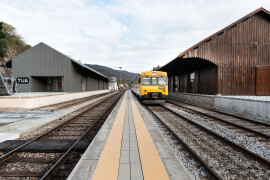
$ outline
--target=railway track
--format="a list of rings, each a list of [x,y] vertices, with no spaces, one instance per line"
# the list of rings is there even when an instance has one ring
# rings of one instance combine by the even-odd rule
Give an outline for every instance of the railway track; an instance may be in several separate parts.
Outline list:
[[[95,105],[80,113],[71,119],[36,137],[30,140],[6,141],[5,144],[0,144],[2,156],[0,158],[0,179],[66,179],[87,147],[98,131],[124,92],[121,92],[105,98]]]
[[[169,101],[169,102],[165,104],[166,107],[179,113],[185,116],[192,116],[192,119],[200,123],[205,127],[218,133],[228,139],[237,143],[255,153],[259,154],[263,157],[270,160],[270,134],[269,136],[270,129],[270,125],[258,122],[250,122],[250,119],[246,122],[244,118],[237,119],[237,117],[233,117],[229,115],[219,114],[221,113],[209,110],[198,107],[193,107],[189,105],[178,102],[173,102]]]
[[[109,93],[104,93],[100,94],[87,97],[74,100],[65,102],[52,105],[46,106],[40,108],[32,109],[33,110],[57,110],[71,107],[88,101],[104,96],[108,94]]]
[[[265,138],[262,141],[265,139],[269,140],[270,138],[270,125],[266,123],[254,121],[251,120],[246,118],[236,116],[226,113],[213,110],[207,109],[200,107],[190,105],[175,101],[169,100],[168,99],[167,103],[177,106],[183,110],[188,112],[189,113],[200,116],[207,119],[215,122],[219,122],[226,126],[234,126],[236,130],[237,129],[240,129],[253,133],[252,136],[256,136]]]
[[[200,124],[193,121],[183,116],[172,110],[162,106],[148,106],[148,108],[153,114],[179,141],[201,164],[208,173],[211,176],[206,179],[267,179],[270,175],[270,161],[244,148],[240,145],[235,143],[212,131],[204,127]]]
[[[51,105],[38,108],[31,109],[32,111],[37,110],[58,110],[71,107],[88,101],[91,100],[104,96],[110,93],[103,93],[101,94],[95,95],[87,97],[74,100],[61,103]],[[1,112],[18,111],[23,109],[12,109],[0,108],[0,114]],[[116,92],[111,92],[114,93]]]

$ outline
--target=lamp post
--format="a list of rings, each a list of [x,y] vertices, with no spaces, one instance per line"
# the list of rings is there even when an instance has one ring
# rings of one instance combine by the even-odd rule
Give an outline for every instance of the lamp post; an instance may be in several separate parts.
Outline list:
[[[121,71],[122,67],[119,67],[120,71],[120,86],[121,84]]]

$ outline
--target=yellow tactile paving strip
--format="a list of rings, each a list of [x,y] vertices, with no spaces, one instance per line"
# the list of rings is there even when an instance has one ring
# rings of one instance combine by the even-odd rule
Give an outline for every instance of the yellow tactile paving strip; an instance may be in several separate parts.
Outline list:
[[[142,118],[133,98],[131,94],[130,98],[132,109],[134,121],[136,132],[139,150],[140,157],[142,168],[144,179],[145,180],[169,180],[169,178],[160,158],[158,153],[155,147],[147,129]]]
[[[124,97],[120,107],[113,126],[107,140],[102,153],[96,169],[93,178],[93,180],[117,180],[119,167],[120,155],[122,139],[123,131],[124,121],[126,102],[127,92]]]

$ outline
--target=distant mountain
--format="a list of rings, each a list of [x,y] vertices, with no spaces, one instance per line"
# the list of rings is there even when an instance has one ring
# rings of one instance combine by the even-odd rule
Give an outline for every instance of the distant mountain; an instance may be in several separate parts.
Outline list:
[[[120,75],[120,70],[116,70],[108,67],[99,65],[85,64],[87,66],[103,74],[108,77],[118,77],[119,79]],[[137,77],[140,75],[138,73],[134,73],[122,70],[121,73],[121,79],[126,79],[124,80],[132,81]]]

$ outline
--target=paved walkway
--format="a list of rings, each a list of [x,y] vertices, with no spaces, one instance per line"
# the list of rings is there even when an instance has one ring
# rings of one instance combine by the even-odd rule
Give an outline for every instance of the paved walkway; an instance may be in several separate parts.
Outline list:
[[[151,123],[149,119],[145,119],[146,115],[141,108],[142,108],[134,98],[129,90],[125,94],[118,103],[95,138],[90,145],[72,172],[68,179],[84,180],[88,179],[99,180],[153,180],[168,180],[169,178],[173,180],[182,180],[193,179],[190,175],[179,161],[168,145],[160,134],[158,129]]]
[[[143,179],[168,180],[169,178],[161,160],[145,125],[137,107],[132,96],[130,95],[130,91],[127,91],[124,96],[124,98],[119,110],[115,121],[102,153],[97,167],[93,176],[93,180],[98,180],[102,179],[107,180],[120,180]]]
[[[119,175],[118,180],[139,179],[143,179],[143,177],[140,158],[139,153],[138,144],[136,136],[134,121],[130,102],[130,95],[127,100],[126,110],[125,115],[124,128],[122,141],[121,154],[120,160]]]

